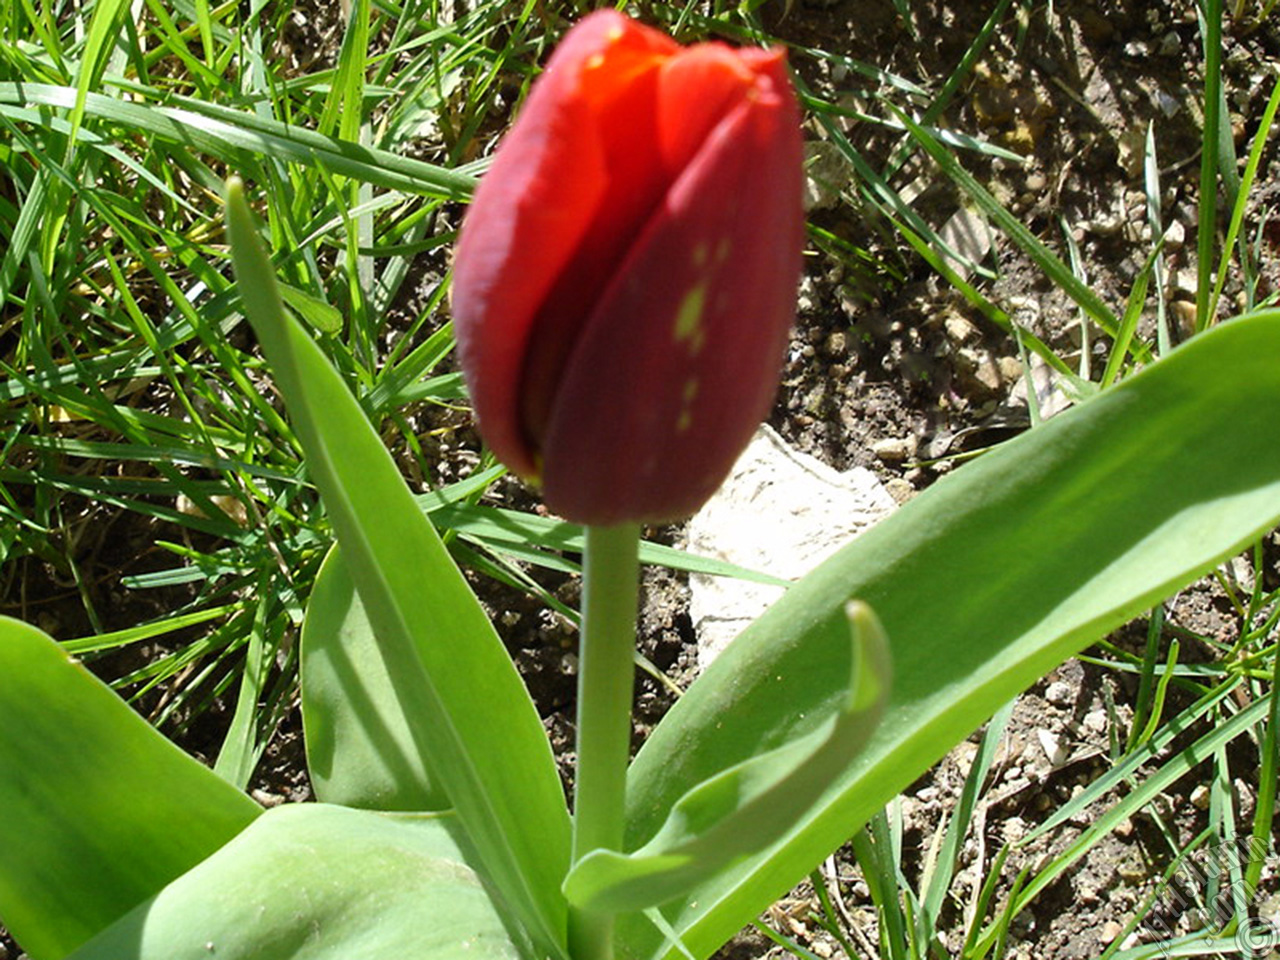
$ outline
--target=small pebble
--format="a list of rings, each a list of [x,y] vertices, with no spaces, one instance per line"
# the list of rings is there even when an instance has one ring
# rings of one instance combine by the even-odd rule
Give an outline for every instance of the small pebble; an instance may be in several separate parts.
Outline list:
[[[1060,706],[1064,706],[1070,704],[1073,698],[1071,685],[1063,681],[1053,681],[1046,687],[1045,698],[1049,703]]]
[[[949,338],[955,342],[966,343],[976,338],[979,332],[975,324],[960,314],[953,312],[949,312],[944,323],[945,329]]]
[[[1045,729],[1039,729],[1037,733],[1040,744],[1051,765],[1057,767],[1065,763],[1069,755],[1068,749],[1062,742],[1058,734]]]
[[[888,438],[875,442],[871,447],[871,452],[879,459],[886,462],[901,462],[915,455],[917,447],[917,441],[913,434],[903,438]]]
[[[1103,926],[1099,935],[1099,941],[1103,944],[1109,944],[1115,940],[1123,930],[1123,926],[1115,920],[1109,920]]]
[[[1026,823],[1021,817],[1013,816],[1006,819],[1001,826],[1002,839],[1007,843],[1012,844],[1017,843],[1026,833]]]
[[[1171,271],[1168,279],[1167,288],[1175,299],[1183,299],[1195,301],[1198,287],[1197,271],[1187,268],[1177,270]]]
[[[1204,784],[1199,784],[1193,790],[1190,797],[1190,800],[1193,806],[1200,810],[1207,810],[1210,805],[1210,789]]]
[[[1154,94],[1154,99],[1157,107],[1166,118],[1171,118],[1179,112],[1182,107],[1181,101],[1162,90],[1157,90]]]

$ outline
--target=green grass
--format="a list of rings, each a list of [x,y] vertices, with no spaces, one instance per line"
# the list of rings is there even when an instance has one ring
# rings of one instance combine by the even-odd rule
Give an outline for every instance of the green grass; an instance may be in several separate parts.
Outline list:
[[[438,2],[355,2],[345,25],[337,8],[150,0],[136,21],[128,3],[23,0],[0,7],[0,584],[6,612],[37,619],[48,609],[75,607],[83,635],[63,635],[68,651],[87,659],[115,653],[112,681],[169,730],[195,718],[218,696],[237,703],[217,769],[241,786],[296,697],[296,630],[331,533],[230,285],[220,189],[232,171],[251,181],[290,306],[312,329],[412,479],[454,554],[473,570],[533,593],[568,618],[576,614],[539,584],[530,567],[574,574],[581,533],[565,524],[497,507],[484,496],[503,474],[469,437],[465,393],[449,359],[448,254],[463,207],[514,107],[577,9],[569,4],[482,2],[452,21]],[[985,186],[980,171],[1021,157],[954,118],[979,63],[996,49],[1020,49],[1031,19],[1061,16],[1039,3],[999,0],[949,70],[938,76],[905,76],[829,43],[796,40],[774,3],[643,3],[636,11],[682,38],[789,43],[810,131],[843,166],[834,213],[811,226],[811,249],[822,271],[840,270],[854,300],[888,298],[910,278],[933,273],[1022,353],[1054,368],[1083,399],[1171,349],[1161,163],[1148,133],[1143,180],[1151,238],[1144,266],[1120,299],[1091,283],[1071,231],[1033,229]],[[943,929],[959,930],[965,957],[1001,956],[1009,946],[1010,924],[1050,885],[1171,784],[1192,776],[1210,792],[1198,848],[1230,847],[1249,837],[1275,842],[1277,594],[1248,590],[1223,582],[1236,611],[1234,640],[1175,635],[1155,610],[1144,650],[1104,644],[1091,660],[1117,677],[1138,677],[1131,721],[1114,723],[1109,771],[1043,821],[1023,846],[1097,803],[1107,811],[1045,864],[1018,874],[1016,847],[990,849],[966,900],[953,892],[960,854],[986,792],[1003,716],[989,728],[959,799],[931,839],[924,864],[903,861],[900,817],[891,808],[852,841],[878,917],[878,949],[887,957],[943,956]],[[1225,107],[1233,92],[1221,64],[1222,3],[1204,2],[1195,331],[1226,319],[1228,288],[1246,310],[1275,301],[1264,281],[1268,249],[1258,194],[1273,147],[1280,81],[1268,78],[1269,98],[1238,158]],[[948,183],[1078,311],[1081,351],[1070,355],[1017,323],[991,258],[975,263],[945,245],[938,216],[907,188],[919,175]],[[816,922],[849,951],[860,951],[826,879],[815,875]],[[1228,863],[1217,883],[1259,885],[1259,862]],[[704,570],[716,566],[650,545],[645,561]],[[912,3],[894,0],[903,42],[922,42]],[[1161,823],[1170,874],[1195,850],[1179,846],[1172,825]],[[1237,777],[1259,788],[1248,818],[1231,792]],[[1235,914],[1203,937],[1228,936],[1249,918]],[[865,235],[851,240],[830,227],[836,221],[857,223]],[[40,596],[27,596],[23,581],[44,570]]]

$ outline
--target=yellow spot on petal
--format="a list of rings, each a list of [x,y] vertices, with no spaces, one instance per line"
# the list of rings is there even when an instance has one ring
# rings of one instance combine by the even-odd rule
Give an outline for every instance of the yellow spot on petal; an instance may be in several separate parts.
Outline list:
[[[622,27],[618,26],[614,26],[607,32],[606,36],[609,41],[615,43],[620,40],[626,34]]]
[[[706,265],[709,253],[707,244],[703,242],[699,242],[694,247],[692,253],[692,259],[695,267],[702,268]]]
[[[606,60],[604,53],[596,53],[589,57],[584,64],[584,70],[596,70],[603,66]]]
[[[727,237],[722,237],[718,244],[716,251],[716,260],[717,264],[723,264],[728,260],[732,247],[732,241]]]
[[[699,382],[696,377],[692,377],[684,383],[682,390],[682,402],[681,409],[678,415],[676,425],[676,431],[681,434],[690,428],[692,421],[692,405],[697,396],[699,389]]]
[[[675,341],[679,343],[688,343],[691,354],[696,355],[705,343],[705,331],[702,326],[702,321],[705,305],[707,289],[705,284],[698,284],[686,295],[678,309],[673,330]]]

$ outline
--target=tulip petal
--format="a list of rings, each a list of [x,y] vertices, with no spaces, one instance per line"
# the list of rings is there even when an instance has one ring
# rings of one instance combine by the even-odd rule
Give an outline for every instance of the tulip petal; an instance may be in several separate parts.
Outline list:
[[[534,452],[522,429],[519,395],[533,321],[572,257],[579,251],[606,198],[609,157],[594,120],[599,98],[625,86],[626,71],[617,71],[614,85],[584,84],[584,75],[598,71],[601,58],[618,50],[633,51],[632,61],[677,49],[672,41],[609,10],[586,18],[566,36],[533,89],[517,123],[504,140],[474,197],[457,248],[452,303],[460,354],[482,431],[495,454],[520,474],[534,474]]]
[[[771,404],[793,314],[803,238],[800,121],[779,54],[763,54],[754,61],[758,81],[738,106],[718,124],[666,196],[587,323],[564,369],[544,439],[544,496],[550,508],[576,521],[597,524],[675,519],[695,511],[717,487]]]
[[[739,104],[756,82],[756,77],[738,52],[722,44],[709,43],[683,49],[663,64],[658,77],[657,110],[657,133],[663,164],[674,179],[684,170],[703,146],[711,132]]]

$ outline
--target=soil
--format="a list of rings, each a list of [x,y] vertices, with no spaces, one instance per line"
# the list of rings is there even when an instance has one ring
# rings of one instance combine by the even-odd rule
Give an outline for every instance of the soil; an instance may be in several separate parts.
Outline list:
[[[961,161],[1029,230],[1065,258],[1064,228],[1075,242],[1090,286],[1119,311],[1152,247],[1141,163],[1148,126],[1154,129],[1168,268],[1167,304],[1175,341],[1185,336],[1194,298],[1201,83],[1199,37],[1193,4],[1057,1],[1051,5],[1014,3],[937,123],[1017,152],[1022,164],[965,151]],[[1003,439],[1029,424],[1016,343],[888,233],[817,126],[807,130],[823,176],[814,193],[843,192],[853,202],[816,202],[812,223],[864,252],[857,257],[811,256],[801,292],[800,313],[771,425],[792,445],[838,469],[868,466],[904,501],[953,467],[954,458]],[[966,844],[946,919],[941,956],[958,952],[964,933],[964,910],[1003,842],[1023,836],[1109,767],[1113,730],[1124,731],[1134,693],[1117,673],[1072,659],[1019,699]],[[768,29],[790,44],[832,51],[936,90],[967,54],[991,7],[957,0],[911,0],[909,25],[889,2],[795,0],[760,7]],[[1007,955],[1066,959],[1096,957],[1140,909],[1170,856],[1151,815],[1125,822],[1053,885],[1016,922]],[[575,631],[540,602],[477,576],[472,581],[492,612],[535,698],[567,775],[571,763]],[[66,535],[86,530],[84,573],[110,598],[108,630],[147,620],[186,596],[123,590],[118,577],[159,561],[154,541],[175,533],[86,503]],[[1081,351],[1077,308],[1005,236],[995,232],[976,257],[993,275],[973,282],[1071,363]],[[1228,19],[1223,46],[1228,103],[1236,151],[1247,150],[1280,54],[1280,24]],[[687,686],[697,669],[685,578],[664,569],[644,572],[640,651],[675,686]],[[82,635],[91,629],[74,583],[30,557],[1,572],[0,611],[24,616],[58,636]],[[913,785],[902,797],[904,868],[914,881],[943,817],[953,808],[976,748],[976,735]],[[1239,622],[1221,585],[1211,580],[1186,591],[1170,604],[1168,624],[1185,636],[1183,663],[1213,656],[1194,636],[1231,638]],[[254,777],[253,793],[264,804],[309,799],[296,710],[286,719]],[[878,933],[867,885],[846,848],[823,868],[857,954],[876,957]],[[975,222],[946,176],[917,156],[892,181],[917,195],[912,207],[931,225]],[[851,109],[882,116],[876,83],[842,65],[796,54],[792,62],[809,87]],[[763,921],[821,957],[842,956],[842,946],[813,920],[818,901],[807,883],[768,912]],[[995,901],[1001,903],[1019,869],[1064,850],[1115,797],[1016,853],[1003,870]],[[1187,844],[1205,824],[1204,799],[1190,777],[1162,797],[1163,828]],[[464,425],[432,440],[444,483],[473,465],[478,440]],[[899,138],[881,125],[840,121],[841,128],[872,165],[882,169]],[[640,741],[672,701],[668,686],[641,672],[637,684],[636,739]],[[234,704],[218,702],[182,740],[197,756],[212,756]],[[781,948],[749,930],[720,953],[723,960],[783,956]],[[1277,152],[1273,144],[1260,167],[1254,212],[1280,201]],[[1260,296],[1280,285],[1275,249],[1280,232],[1264,233]],[[1280,586],[1280,544],[1269,540],[1261,569],[1239,569]],[[571,608],[576,604],[576,582],[534,570],[537,580]],[[503,481],[493,501],[534,510],[538,503],[515,481]],[[1141,651],[1147,626],[1136,622],[1111,640]],[[1248,817],[1257,784],[1235,783],[1238,816]],[[680,528],[649,531],[661,542],[680,543]],[[0,960],[20,955],[0,930]],[[1238,276],[1227,285],[1229,303],[1242,302]],[[1106,342],[1094,338],[1094,367],[1105,361]],[[424,279],[444,264],[424,256]],[[1256,769],[1256,759],[1241,755],[1236,770]],[[126,664],[106,663],[103,672],[118,677]],[[1261,896],[1277,893],[1273,870]],[[1168,910],[1171,931],[1186,917]],[[422,411],[425,431],[439,412]],[[1151,309],[1140,327],[1151,336]],[[1184,705],[1175,689],[1168,709]]]

